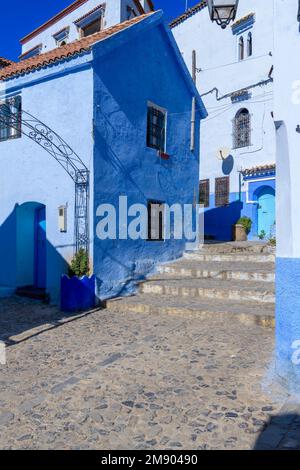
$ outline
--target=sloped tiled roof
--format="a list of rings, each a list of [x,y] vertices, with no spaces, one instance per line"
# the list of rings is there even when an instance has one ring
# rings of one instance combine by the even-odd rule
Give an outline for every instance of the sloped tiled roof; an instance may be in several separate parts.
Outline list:
[[[201,1],[193,7],[184,12],[184,13],[176,18],[170,23],[170,27],[173,28],[203,9],[207,6],[207,4],[206,0],[203,0]]]
[[[76,24],[88,17],[92,14],[98,11],[99,10],[100,12],[100,10],[105,8],[105,3],[98,5],[94,8],[91,10],[87,12],[79,18],[78,18],[73,22]]]
[[[14,63],[13,62],[13,61],[10,60],[2,57],[0,57],[0,67],[6,67]]]
[[[13,63],[3,69],[0,70],[0,80],[4,80],[24,73],[28,73],[37,69],[71,57],[75,55],[89,51],[93,45],[110,37],[117,33],[122,31],[142,21],[148,17],[155,14],[154,12],[150,12],[101,31],[92,35],[83,38],[50,51],[16,63]]]
[[[275,163],[273,164],[269,164],[258,166],[248,169],[242,170],[242,174],[245,176],[249,176],[255,174],[268,172],[277,170],[276,169],[276,165]]]

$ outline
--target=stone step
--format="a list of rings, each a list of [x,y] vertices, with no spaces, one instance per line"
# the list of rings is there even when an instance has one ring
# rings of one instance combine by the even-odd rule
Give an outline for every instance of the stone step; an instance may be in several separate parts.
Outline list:
[[[230,262],[199,263],[198,261],[192,260],[180,260],[171,264],[161,265],[158,269],[158,274],[152,279],[172,279],[179,278],[202,279],[209,278],[223,280],[237,280],[263,282],[275,282],[274,263],[252,263],[239,265],[238,263]]]
[[[210,242],[205,242],[205,244],[200,246],[199,250],[206,253],[246,253],[269,254],[274,254],[274,247],[270,246],[264,242],[226,242],[222,243]]]
[[[0,286],[0,298],[7,298],[13,296],[15,292],[15,288],[4,286]]]
[[[258,282],[236,281],[221,281],[213,279],[180,279],[182,280],[166,279],[161,280],[153,279],[140,284],[140,292],[144,294],[153,294],[167,296],[213,299],[224,299],[240,301],[248,301],[262,303],[274,303],[274,285],[270,284]]]
[[[228,319],[234,321],[239,321],[246,325],[257,325],[274,328],[275,324],[274,303],[269,303],[259,304],[255,302],[240,302],[228,300],[215,300],[211,302],[208,300],[197,298],[188,298],[169,296],[160,297],[156,295],[144,295],[140,294],[135,296],[124,298],[111,300],[107,302],[107,307],[111,308],[118,312],[127,313],[153,314],[160,315],[167,314],[185,318],[201,318],[202,320],[215,318],[219,320]]]
[[[194,260],[200,262],[209,262],[207,263],[216,262],[225,262],[246,263],[275,263],[275,255],[270,253],[261,253],[263,254],[255,253],[211,253],[200,251],[193,251],[191,252],[186,252],[183,259],[190,260]]]

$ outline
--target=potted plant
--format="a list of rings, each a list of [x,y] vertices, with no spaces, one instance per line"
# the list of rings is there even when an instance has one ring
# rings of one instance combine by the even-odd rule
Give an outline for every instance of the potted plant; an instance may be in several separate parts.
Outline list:
[[[233,240],[236,241],[247,241],[248,235],[250,233],[252,225],[252,220],[248,217],[241,217],[233,227]]]
[[[87,310],[95,307],[95,275],[89,276],[89,261],[88,254],[84,249],[80,249],[73,258],[69,267],[69,275],[63,275],[61,279],[61,310],[70,312]]]

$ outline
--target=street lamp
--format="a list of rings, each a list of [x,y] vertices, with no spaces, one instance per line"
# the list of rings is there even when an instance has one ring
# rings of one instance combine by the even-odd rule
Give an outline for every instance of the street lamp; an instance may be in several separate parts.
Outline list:
[[[228,24],[235,19],[237,11],[239,0],[207,0],[207,3],[211,20],[217,22],[217,24],[221,26],[222,29],[225,29]]]

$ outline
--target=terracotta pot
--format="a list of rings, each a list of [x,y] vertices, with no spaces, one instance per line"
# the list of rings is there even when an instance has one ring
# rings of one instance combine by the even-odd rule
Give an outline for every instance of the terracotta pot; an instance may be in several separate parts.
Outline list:
[[[233,240],[236,241],[247,241],[247,234],[243,226],[244,225],[241,225],[237,224],[233,226]]]

